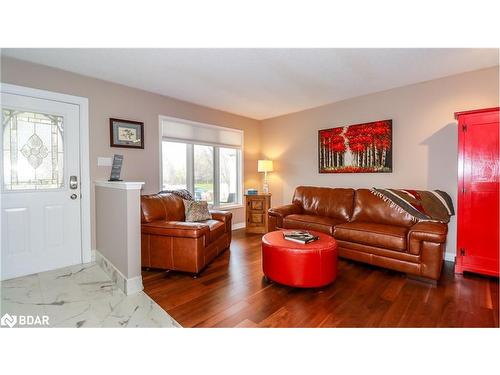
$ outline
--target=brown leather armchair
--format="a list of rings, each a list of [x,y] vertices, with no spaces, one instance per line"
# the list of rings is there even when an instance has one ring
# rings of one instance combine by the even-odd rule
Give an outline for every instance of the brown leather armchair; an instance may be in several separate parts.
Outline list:
[[[431,280],[439,280],[441,272],[448,228],[447,224],[432,222],[416,222],[411,216],[392,207],[367,189],[346,189],[300,186],[295,191],[292,204],[269,209],[269,231],[282,228],[315,230],[329,234],[337,239],[339,256],[346,258],[388,268]]]
[[[231,231],[232,213],[223,211],[210,211],[212,219],[201,222],[185,222],[185,214],[183,200],[178,195],[166,193],[168,194],[141,195],[141,262],[143,267],[148,267],[189,272],[197,275],[218,255],[230,246],[231,240]]]

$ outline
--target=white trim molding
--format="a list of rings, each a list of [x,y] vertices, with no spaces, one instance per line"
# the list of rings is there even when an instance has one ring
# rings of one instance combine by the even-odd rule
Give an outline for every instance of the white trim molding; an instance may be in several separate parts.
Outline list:
[[[449,253],[445,252],[444,256],[444,260],[449,262],[453,262],[454,264],[455,260],[455,254],[453,253]]]
[[[141,190],[143,185],[146,183],[144,182],[139,182],[119,181],[115,181],[97,180],[99,181],[95,181],[95,185],[101,187],[118,189],[125,190]]]
[[[234,230],[241,229],[246,227],[246,223],[244,222],[240,222],[242,223],[236,223],[232,224],[232,230]]]
[[[138,276],[131,278],[126,278],[106,257],[97,250],[95,250],[95,261],[119,288],[127,295],[134,294],[143,290],[142,276]]]
[[[87,263],[91,261],[91,211],[90,188],[90,168],[89,145],[89,113],[88,98],[76,96],[11,84],[0,83],[0,92],[5,93],[41,99],[62,102],[79,106],[79,133],[80,155],[80,180],[81,202],[81,248],[82,256],[81,254],[82,263]]]

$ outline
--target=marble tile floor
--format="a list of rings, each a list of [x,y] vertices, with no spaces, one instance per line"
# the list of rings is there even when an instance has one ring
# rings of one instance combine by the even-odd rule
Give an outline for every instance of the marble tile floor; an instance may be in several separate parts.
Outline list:
[[[180,325],[149,297],[143,291],[127,297],[96,263],[88,263],[40,273],[8,280],[1,282],[1,295],[0,316],[7,314],[14,315],[49,316],[48,327],[180,327]]]

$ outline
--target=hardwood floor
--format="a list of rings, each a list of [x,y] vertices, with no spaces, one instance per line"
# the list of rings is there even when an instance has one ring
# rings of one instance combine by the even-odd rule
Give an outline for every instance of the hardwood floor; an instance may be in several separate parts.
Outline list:
[[[261,268],[260,251],[261,235],[248,235],[242,230],[233,231],[231,250],[224,253],[208,266],[198,279],[193,279],[190,275],[174,272],[167,273],[157,270],[143,271],[145,292],[184,327],[499,327],[499,279],[467,274],[463,276],[454,275],[452,263],[446,262],[442,277],[437,287],[409,279],[403,274],[359,263],[340,259],[338,278],[332,285],[318,289],[296,289],[264,281]]]

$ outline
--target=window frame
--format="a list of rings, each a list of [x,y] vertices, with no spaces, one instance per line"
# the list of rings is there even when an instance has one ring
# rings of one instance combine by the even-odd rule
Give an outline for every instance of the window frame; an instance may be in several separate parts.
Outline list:
[[[244,174],[243,161],[244,133],[242,130],[202,123],[165,116],[159,115],[159,154],[160,168],[159,191],[163,190],[163,161],[162,154],[163,142],[174,142],[186,144],[186,182],[187,188],[194,196],[194,145],[213,146],[213,155],[214,201],[210,208],[215,209],[228,210],[243,207],[243,178]],[[241,133],[241,137],[242,141],[240,146],[229,145],[221,143],[205,142],[162,136],[162,120],[185,123],[200,126],[219,129]],[[224,205],[220,203],[220,169],[219,148],[237,149],[237,160],[236,164],[238,180],[237,193],[237,203]]]

